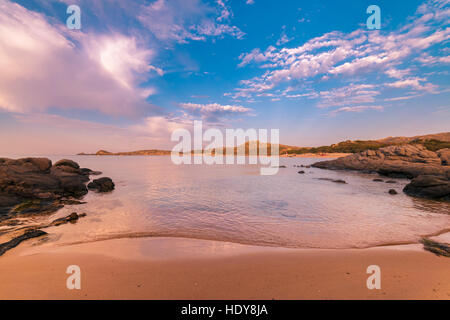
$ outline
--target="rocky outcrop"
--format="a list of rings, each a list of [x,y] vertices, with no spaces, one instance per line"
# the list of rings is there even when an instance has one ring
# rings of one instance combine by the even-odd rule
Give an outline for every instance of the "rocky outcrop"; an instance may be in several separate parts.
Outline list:
[[[391,146],[374,150],[370,150],[333,160],[318,162],[311,166],[318,168],[337,170],[355,170],[367,172],[375,172],[385,176],[403,178],[413,178],[423,174],[432,175],[445,175],[450,169],[450,167],[442,166],[442,161],[438,154],[428,150],[421,145],[404,145],[400,146]]]
[[[52,165],[51,160],[44,158],[30,158],[16,159],[0,158],[0,226],[7,226],[1,233],[3,238],[10,240],[0,244],[0,255],[28,239],[41,236],[47,234],[41,229],[75,222],[86,214],[78,214],[74,212],[65,217],[57,219],[50,223],[37,225],[33,216],[32,225],[24,226],[23,220],[27,220],[27,217],[39,214],[53,213],[66,205],[75,205],[84,203],[78,200],[89,192],[86,184],[90,179],[90,175],[102,174],[86,168],[81,168],[76,162],[66,159],[61,160]],[[102,192],[114,189],[114,184],[110,178],[102,178],[93,181],[97,189]],[[25,219],[16,219],[20,215]],[[23,232],[25,228],[30,231]]]
[[[441,160],[441,164],[444,166],[450,166],[450,149],[448,148],[439,150],[436,152],[439,157]]]
[[[436,152],[429,151],[423,146],[418,144],[414,145],[409,144],[407,145],[385,147],[378,150],[369,150],[338,159],[314,163],[312,167],[335,170],[355,170],[370,173],[376,173],[389,177],[414,179],[411,183],[405,187],[404,192],[412,196],[422,197],[436,199],[449,199],[449,194],[450,173],[449,158],[450,154],[449,149],[443,149]]]
[[[115,186],[113,182],[110,178],[106,177],[101,177],[103,178],[96,179],[91,182],[88,184],[88,188],[92,190],[96,190],[98,192],[109,192],[113,190],[114,190]]]
[[[58,161],[53,165],[49,159],[43,158],[32,158],[14,159],[0,158],[0,221],[9,213],[22,213],[41,212],[45,211],[52,212],[62,207],[64,201],[71,198],[80,198],[85,195],[88,191],[86,184],[89,180],[89,175],[97,173],[85,168],[80,168],[76,162],[66,159]]]

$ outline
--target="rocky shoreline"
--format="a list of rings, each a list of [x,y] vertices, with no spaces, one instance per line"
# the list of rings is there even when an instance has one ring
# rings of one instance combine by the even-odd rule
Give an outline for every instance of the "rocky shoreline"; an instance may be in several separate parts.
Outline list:
[[[369,150],[348,156],[332,160],[317,162],[311,165],[316,168],[335,170],[352,170],[370,173],[378,173],[379,175],[394,178],[404,178],[412,180],[402,191],[411,196],[425,198],[450,201],[450,149],[442,149],[435,152],[428,150],[423,146],[419,144],[415,145],[407,144],[409,145],[391,146],[374,150]]]
[[[11,226],[16,227],[13,233],[13,238],[4,243],[0,244],[0,255],[27,239],[38,237],[47,234],[40,229],[52,226],[57,226],[68,222],[72,222],[86,215],[74,213],[66,217],[58,219],[47,225],[32,226],[28,227],[21,226],[21,222],[15,218],[53,213],[67,205],[73,205],[85,203],[80,200],[91,190],[98,192],[111,192],[115,186],[110,178],[104,177],[95,180],[86,185],[90,180],[90,176],[99,175],[103,173],[86,168],[81,168],[75,161],[64,159],[52,164],[51,160],[44,158],[30,158],[16,159],[0,158],[0,226]],[[6,233],[0,231],[0,235]]]

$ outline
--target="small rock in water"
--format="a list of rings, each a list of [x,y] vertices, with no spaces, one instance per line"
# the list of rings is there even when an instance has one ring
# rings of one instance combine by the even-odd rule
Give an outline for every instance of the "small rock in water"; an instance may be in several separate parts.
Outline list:
[[[347,182],[343,180],[339,179],[335,180],[330,178],[318,178],[318,180],[330,181],[335,183],[346,184],[347,184]]]
[[[304,174],[306,172],[302,170],[297,172],[300,174]]]
[[[393,180],[389,180],[385,182],[389,184],[393,184],[397,183],[397,182]]]
[[[54,220],[51,224],[53,226],[57,226],[70,222],[74,222],[78,220],[79,218],[83,216],[83,215],[78,215],[76,212],[74,212],[69,215],[65,217]],[[84,217],[85,215],[84,213]]]
[[[75,162],[71,160],[65,159],[64,159],[57,161],[54,165],[55,167],[64,166],[70,167],[74,169],[78,169],[80,168],[78,164]]]
[[[450,173],[448,177],[443,177],[423,175],[419,176],[411,181],[403,190],[407,194],[413,196],[424,198],[450,200]]]
[[[398,194],[396,190],[392,189],[391,188],[388,192],[389,194],[394,195]]]
[[[108,192],[114,190],[115,186],[115,185],[111,179],[112,178],[104,177],[102,178],[96,179],[89,183],[87,187],[89,189],[97,190],[99,192]]]
[[[374,182],[383,182],[383,179],[375,178],[377,179],[373,179]]]

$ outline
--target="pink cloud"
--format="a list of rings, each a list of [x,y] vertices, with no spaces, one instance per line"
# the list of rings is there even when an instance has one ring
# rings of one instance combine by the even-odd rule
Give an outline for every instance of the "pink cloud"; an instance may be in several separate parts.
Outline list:
[[[155,109],[145,101],[146,97],[154,91],[152,87],[138,88],[139,79],[138,75],[150,72],[159,73],[163,71],[149,64],[154,54],[151,50],[139,47],[136,39],[118,34],[107,36],[86,35],[80,32],[71,33],[79,45],[70,39],[65,28],[59,25],[51,25],[42,14],[30,11],[9,1],[2,1],[0,8],[0,64],[2,72],[0,79],[0,108],[15,112],[42,112],[51,107],[95,110],[106,114],[125,115],[135,114],[144,108]]]

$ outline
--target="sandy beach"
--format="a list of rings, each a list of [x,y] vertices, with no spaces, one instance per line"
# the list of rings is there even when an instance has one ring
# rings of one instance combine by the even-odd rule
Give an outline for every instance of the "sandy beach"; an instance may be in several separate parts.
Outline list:
[[[77,245],[56,247],[34,246],[29,243],[4,255],[0,261],[0,299],[450,299],[450,260],[425,251],[418,245],[393,246],[364,249],[288,249],[250,246],[221,242],[175,238],[144,238],[111,240]],[[66,267],[76,264],[81,267],[81,290],[67,290],[66,285]],[[378,265],[381,269],[381,290],[369,290],[366,285],[367,277],[366,270],[369,265]]]

